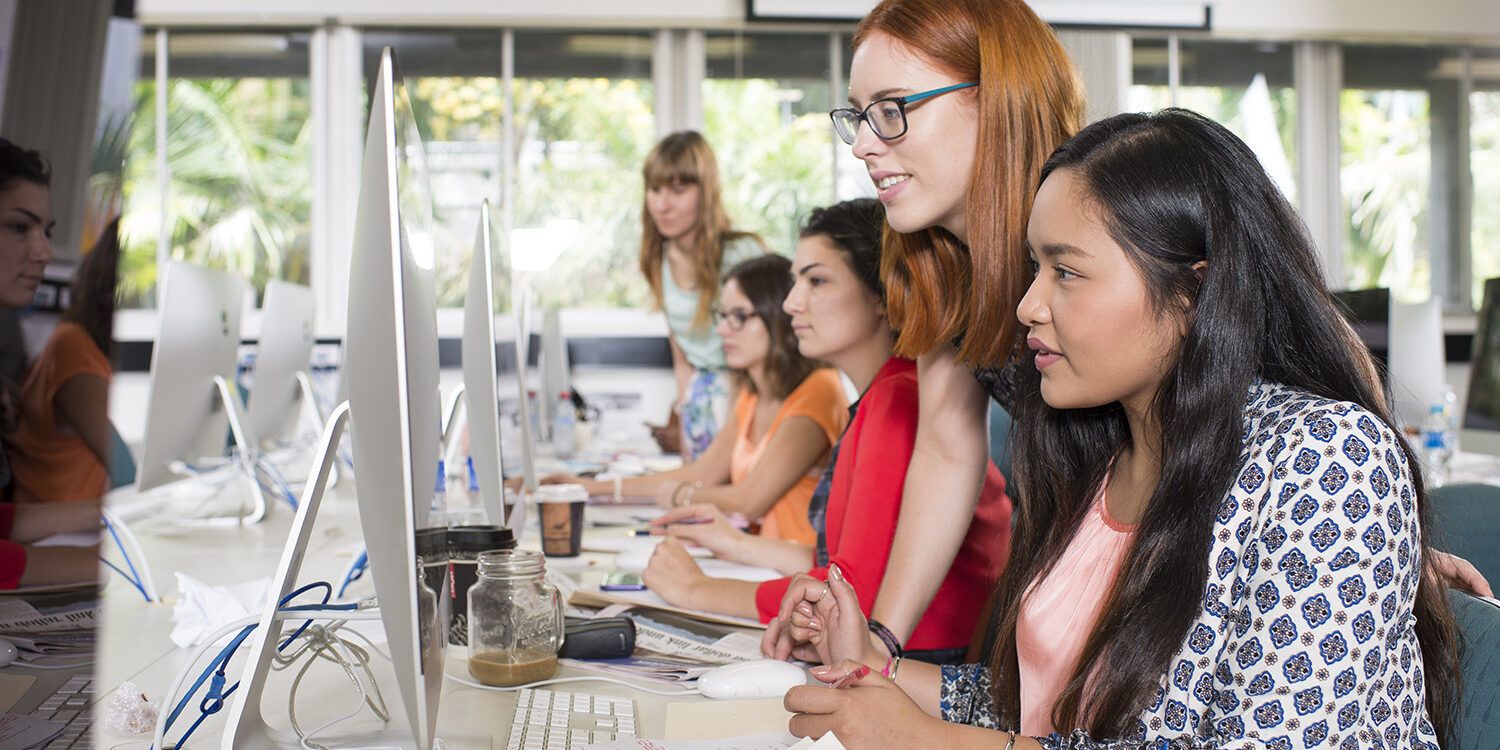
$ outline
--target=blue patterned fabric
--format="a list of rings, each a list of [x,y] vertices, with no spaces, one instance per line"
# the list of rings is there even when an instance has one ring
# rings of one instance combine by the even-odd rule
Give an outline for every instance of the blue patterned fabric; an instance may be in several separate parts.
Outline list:
[[[1210,571],[1199,611],[1167,673],[1127,738],[1094,739],[1081,731],[1042,739],[1048,750],[1121,748],[1352,749],[1438,748],[1425,708],[1422,664],[1412,610],[1421,567],[1420,536],[1408,461],[1400,439],[1389,427],[1357,405],[1324,399],[1275,384],[1258,383],[1250,390],[1245,415],[1245,450],[1238,482],[1218,506],[1210,552]],[[944,668],[941,701],[944,719],[986,727],[997,727],[989,676],[982,664]]]

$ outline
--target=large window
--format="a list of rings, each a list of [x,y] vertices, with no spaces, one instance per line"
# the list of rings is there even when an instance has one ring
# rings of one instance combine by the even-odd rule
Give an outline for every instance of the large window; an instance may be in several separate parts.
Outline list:
[[[1242,42],[1188,38],[1177,39],[1178,84],[1174,93],[1171,83],[1171,59],[1169,39],[1136,38],[1132,44],[1133,81],[1127,106],[1130,111],[1149,111],[1171,106],[1192,109],[1222,124],[1245,140],[1290,200],[1296,201],[1296,100],[1292,43]]]
[[[513,252],[557,256],[538,281],[539,302],[549,307],[648,307],[648,293],[638,265],[643,199],[641,167],[656,138],[651,35],[645,32],[562,32],[516,31],[515,36],[514,122],[516,151],[515,237],[528,239]]]
[[[727,211],[737,228],[759,232],[774,251],[789,255],[795,244],[799,227],[811,209],[834,202],[834,150],[836,143],[827,113],[833,106],[830,90],[830,36],[826,34],[774,34],[708,33],[705,39],[707,66],[703,91],[704,129],[719,161]]]
[[[1484,279],[1500,277],[1500,50],[1486,50],[1475,54],[1471,64],[1473,88],[1469,96],[1470,124],[1470,158],[1472,181],[1471,221],[1472,285],[1471,299],[1476,310],[1480,306]]]
[[[425,147],[435,223],[432,229],[436,297],[440,307],[462,307],[468,279],[467,273],[477,231],[482,201],[488,199],[494,209],[499,209],[504,180],[503,163],[504,94],[501,79],[502,32],[496,30],[395,32],[382,30],[366,30],[363,35],[365,81],[370,82],[377,70],[381,50],[388,46],[395,51],[399,75],[405,81],[417,127]]]
[[[1416,302],[1429,298],[1434,291],[1434,253],[1450,254],[1454,247],[1450,240],[1435,248],[1434,239],[1450,238],[1453,204],[1447,192],[1434,189],[1433,179],[1458,179],[1445,164],[1434,163],[1434,117],[1449,120],[1457,101],[1435,112],[1434,101],[1450,101],[1457,86],[1457,76],[1436,76],[1445,58],[1453,58],[1457,53],[1443,48],[1346,45],[1343,49],[1344,87],[1339,100],[1341,159],[1340,181],[1346,225],[1344,275],[1348,288],[1388,287],[1397,301]]]
[[[308,78],[308,34],[301,32],[170,32],[165,50],[159,47],[156,32],[148,30],[143,37],[141,73],[125,174],[124,254],[120,279],[122,306],[153,306],[163,224],[169,257],[244,274],[259,294],[272,277],[307,283],[311,222],[310,84]],[[158,86],[166,86],[166,174],[158,169],[157,132]],[[157,81],[157,55],[167,55],[167,78]]]

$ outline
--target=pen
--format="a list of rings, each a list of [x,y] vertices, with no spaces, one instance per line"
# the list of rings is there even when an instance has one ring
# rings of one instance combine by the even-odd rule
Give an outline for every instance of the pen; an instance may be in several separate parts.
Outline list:
[[[695,518],[672,522],[666,525],[699,525],[711,523],[711,519]],[[652,527],[646,527],[627,530],[626,535],[630,537],[643,537],[652,535]]]
[[[867,676],[871,670],[868,666],[862,665],[856,669],[846,674],[834,682],[829,684],[828,687],[836,689],[845,687],[857,680],[860,680]]]

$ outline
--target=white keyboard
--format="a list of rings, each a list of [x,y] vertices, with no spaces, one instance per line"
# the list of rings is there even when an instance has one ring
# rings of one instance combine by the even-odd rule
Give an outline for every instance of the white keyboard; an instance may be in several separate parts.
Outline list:
[[[93,699],[93,681],[87,676],[77,676],[70,679],[31,713],[36,718],[63,723],[65,727],[62,734],[44,746],[45,750],[72,750],[90,747],[89,732],[92,717],[89,705]]]
[[[520,691],[506,750],[580,750],[592,743],[634,739],[637,735],[635,706],[632,699],[585,693],[556,692],[543,689],[526,689]]]

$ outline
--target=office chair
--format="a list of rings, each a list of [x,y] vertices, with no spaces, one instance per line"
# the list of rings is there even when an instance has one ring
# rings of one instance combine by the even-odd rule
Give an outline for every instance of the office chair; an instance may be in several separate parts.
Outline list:
[[[1437,522],[1435,541],[1437,547],[1468,560],[1493,584],[1500,584],[1500,486],[1480,484],[1455,484],[1434,488],[1429,495]]]
[[[116,428],[111,421],[110,426],[111,451],[107,467],[111,490],[117,488],[134,483],[136,479],[136,465],[128,446]]]
[[[1481,599],[1456,590],[1450,590],[1450,597],[1463,644],[1459,668],[1462,685],[1462,695],[1455,722],[1453,740],[1449,750],[1477,750],[1493,748],[1500,733],[1500,606],[1492,600]]]

